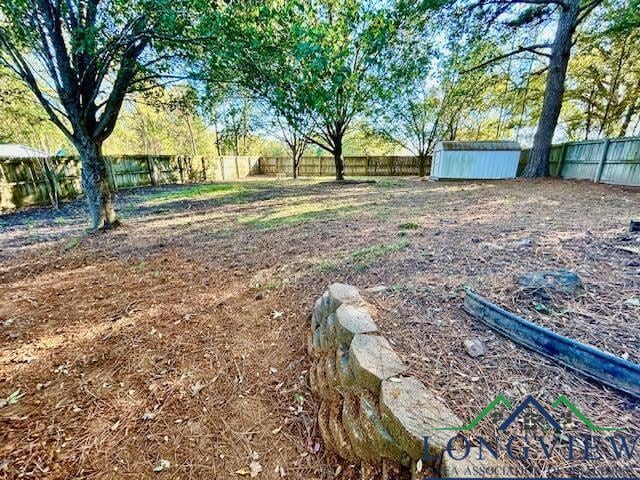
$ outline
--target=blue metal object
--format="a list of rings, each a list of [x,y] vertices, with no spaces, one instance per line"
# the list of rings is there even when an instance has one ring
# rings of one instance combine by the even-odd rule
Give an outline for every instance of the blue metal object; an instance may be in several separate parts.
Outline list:
[[[548,329],[534,324],[499,307],[467,289],[463,308],[469,313],[493,329],[506,336],[510,339],[588,377],[640,399],[640,365],[634,363],[561,335]]]

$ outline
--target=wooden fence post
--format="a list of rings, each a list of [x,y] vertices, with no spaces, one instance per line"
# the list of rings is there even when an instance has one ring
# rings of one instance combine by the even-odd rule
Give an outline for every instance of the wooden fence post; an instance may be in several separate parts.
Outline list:
[[[608,151],[610,144],[610,139],[608,138],[604,140],[603,150],[596,172],[593,182],[600,182],[605,162],[606,164],[606,159]]]
[[[562,146],[558,163],[557,172],[557,176],[561,178],[562,178],[562,171],[563,165],[566,157],[568,146],[567,142],[566,144],[565,142]]]
[[[109,177],[111,181],[112,187],[114,192],[118,192],[118,184],[117,186],[115,175],[113,171],[113,163],[111,157],[107,157],[106,159],[105,157],[105,163]]]

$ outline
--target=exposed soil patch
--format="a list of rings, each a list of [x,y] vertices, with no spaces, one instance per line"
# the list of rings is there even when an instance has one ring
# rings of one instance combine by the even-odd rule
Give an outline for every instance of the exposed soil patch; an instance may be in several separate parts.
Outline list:
[[[330,282],[341,281],[358,286],[379,309],[378,323],[417,376],[444,399],[459,417],[469,421],[499,393],[505,393],[515,402],[528,394],[550,400],[564,392],[597,424],[640,427],[638,402],[582,378],[494,334],[460,310],[464,284],[511,310],[610,352],[640,362],[640,309],[632,299],[640,296],[640,256],[617,247],[640,247],[638,233],[627,233],[628,219],[640,216],[640,190],[568,181],[431,183],[400,179],[379,179],[376,184],[337,185],[310,181],[257,181],[133,190],[118,194],[118,205],[126,226],[113,232],[87,237],[83,202],[66,203],[61,210],[31,209],[0,217],[0,399],[18,390],[25,395],[13,405],[0,408],[0,473],[8,478],[29,474],[34,478],[96,477],[239,478],[260,466],[259,478],[322,478],[351,478],[357,470],[323,451],[314,423],[315,403],[308,392],[305,341],[312,304]],[[585,293],[574,298],[556,298],[542,306],[516,288],[514,274],[560,268],[578,271],[585,284]],[[488,352],[474,360],[464,352],[463,340],[480,337]],[[579,468],[553,458],[556,476],[577,474]],[[546,466],[530,460],[531,473],[539,473]],[[365,289],[385,284],[369,294]]]

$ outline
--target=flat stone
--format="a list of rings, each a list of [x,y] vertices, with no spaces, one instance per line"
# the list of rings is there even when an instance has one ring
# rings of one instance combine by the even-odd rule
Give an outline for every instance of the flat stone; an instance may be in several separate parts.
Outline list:
[[[479,459],[479,447],[471,447],[467,456],[464,459],[465,451],[452,451],[453,458],[446,454],[443,455],[442,461],[439,474],[441,478],[490,478],[513,477],[505,467],[488,453],[481,459]]]
[[[422,458],[423,453],[424,437],[429,436],[429,454],[433,457],[437,457],[442,454],[449,440],[457,432],[433,430],[437,428],[462,426],[463,422],[441,401],[428,391],[420,381],[413,377],[404,377],[390,380],[384,380],[381,385],[380,406],[383,422],[403,450],[414,460]]]
[[[362,305],[364,302],[358,291],[358,289],[354,286],[341,283],[334,283],[330,285],[328,290],[329,294],[329,311],[334,312],[343,304]]]
[[[377,395],[372,395],[365,392],[359,396],[360,408],[360,420],[362,429],[366,434],[369,439],[369,446],[371,451],[380,452],[376,459],[382,457],[399,462],[403,461],[403,452],[382,422],[378,406]]]
[[[359,306],[348,304],[343,304],[336,310],[336,322],[335,326],[336,332],[336,341],[341,344],[349,345],[354,335],[360,334],[377,332],[377,327],[368,310],[363,305]]]
[[[583,284],[577,273],[566,270],[556,270],[554,271],[546,271],[530,272],[519,275],[517,279],[518,284],[526,290],[543,297],[548,297],[548,293],[559,292],[567,294],[575,294],[583,289]]]
[[[349,351],[349,355],[350,365],[354,374],[358,386],[374,391],[378,390],[382,381],[406,371],[407,368],[391,346],[386,338],[375,335],[356,334],[351,343]]]

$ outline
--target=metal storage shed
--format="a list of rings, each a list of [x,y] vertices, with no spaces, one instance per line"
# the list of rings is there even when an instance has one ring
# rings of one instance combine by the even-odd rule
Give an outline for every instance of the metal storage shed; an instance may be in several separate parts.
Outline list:
[[[515,178],[517,171],[521,151],[519,143],[508,141],[482,141],[476,142],[442,141],[436,144],[429,178],[436,180],[443,179],[500,179]]]

